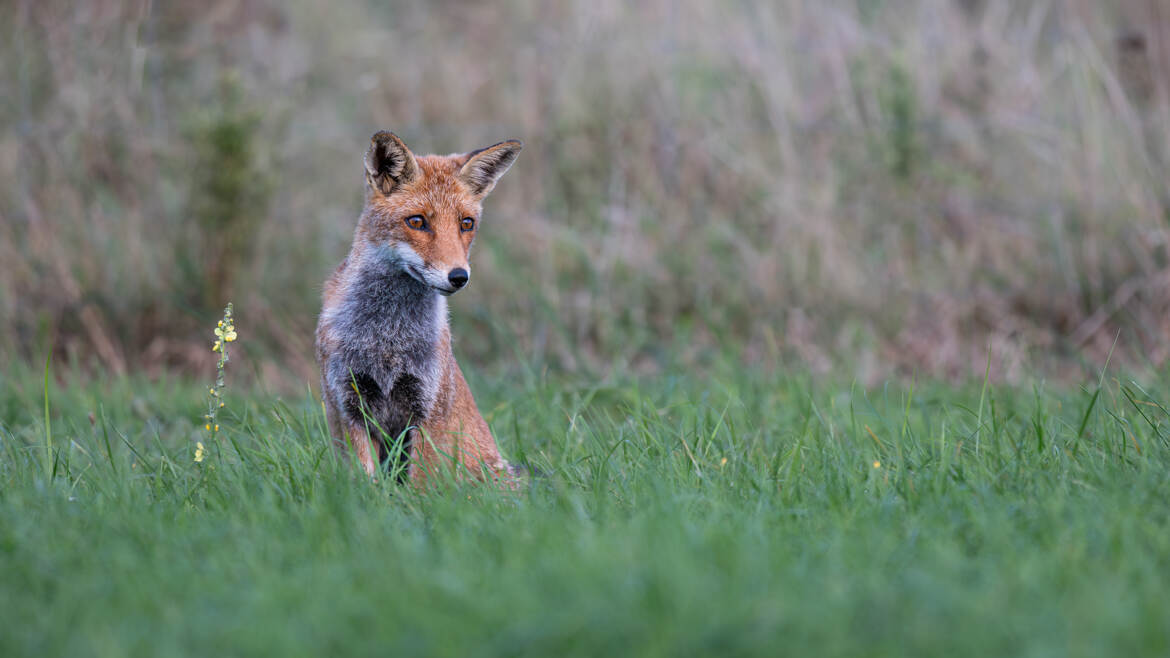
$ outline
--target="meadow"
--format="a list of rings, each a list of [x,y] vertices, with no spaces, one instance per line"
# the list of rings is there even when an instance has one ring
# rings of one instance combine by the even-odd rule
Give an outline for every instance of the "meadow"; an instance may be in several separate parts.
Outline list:
[[[1156,656],[1170,651],[1167,592],[1170,587],[1170,436],[1161,380],[1146,387],[1111,372],[1082,388],[910,383],[871,390],[801,374],[727,368],[700,379],[682,370],[655,378],[614,377],[601,381],[551,376],[535,367],[471,379],[504,452],[540,472],[518,493],[452,484],[429,492],[367,481],[329,447],[318,398],[232,390],[230,365],[221,432],[213,442],[200,424],[208,388],[188,380],[119,378],[98,386],[69,377],[43,385],[34,369],[7,374],[0,406],[0,653],[7,655],[591,655]],[[195,441],[206,447],[197,463]]]
[[[1170,184],[1170,13],[1161,0],[578,1],[470,3],[452,1],[16,0],[0,4],[0,655],[581,655],[1163,656],[1170,654]],[[450,301],[455,353],[505,455],[536,473],[518,492],[454,482],[424,491],[360,477],[325,432],[312,343],[323,280],[345,255],[362,201],[361,155],[376,130],[392,129],[419,153],[463,151],[517,137],[526,149],[488,201],[472,259],[475,283]],[[220,398],[210,328],[233,300],[239,329]]]

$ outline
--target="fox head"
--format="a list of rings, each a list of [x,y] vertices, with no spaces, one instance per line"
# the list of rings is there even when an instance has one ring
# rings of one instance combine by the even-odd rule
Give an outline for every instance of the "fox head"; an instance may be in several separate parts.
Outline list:
[[[469,253],[479,226],[483,200],[515,160],[522,146],[519,141],[510,140],[464,154],[415,156],[396,134],[382,131],[375,134],[364,160],[368,189],[366,207],[359,224],[356,238],[380,258],[444,296],[451,295],[466,285],[470,278]]]

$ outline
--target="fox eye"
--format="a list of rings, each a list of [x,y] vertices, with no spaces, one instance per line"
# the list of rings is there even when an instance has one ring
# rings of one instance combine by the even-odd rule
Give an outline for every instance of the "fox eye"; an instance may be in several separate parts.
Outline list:
[[[426,220],[420,215],[412,215],[414,216],[407,217],[405,221],[410,228],[418,230],[424,230],[426,227]]]
[[[465,232],[470,231],[474,228],[475,224],[475,220],[470,217],[466,217],[461,220],[461,230]]]

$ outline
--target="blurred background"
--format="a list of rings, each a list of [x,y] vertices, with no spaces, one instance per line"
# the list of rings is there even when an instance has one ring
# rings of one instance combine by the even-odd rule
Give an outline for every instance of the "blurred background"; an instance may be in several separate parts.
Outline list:
[[[475,284],[451,303],[458,356],[464,364],[505,371],[519,363],[593,374],[620,368],[647,373],[733,362],[846,374],[868,384],[900,376],[980,377],[990,357],[994,379],[1048,377],[1072,381],[1098,370],[1108,357],[1134,368],[1159,367],[1170,352],[1170,6],[1165,0],[1061,0],[618,1],[393,2],[6,0],[0,11],[0,362],[53,360],[99,372],[211,372],[210,331],[227,301],[234,301],[247,370],[271,386],[297,388],[316,378],[311,342],[324,278],[346,253],[363,197],[362,155],[375,130],[393,129],[418,153],[465,151],[509,138],[523,139],[526,150],[489,200],[473,258]]]

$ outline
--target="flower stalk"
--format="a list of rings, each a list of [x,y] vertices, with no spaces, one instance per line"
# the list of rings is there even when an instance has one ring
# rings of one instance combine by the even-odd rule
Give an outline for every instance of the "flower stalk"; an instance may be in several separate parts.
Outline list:
[[[208,435],[208,443],[213,444],[220,430],[218,422],[218,412],[224,407],[223,394],[225,387],[225,369],[229,359],[229,344],[235,341],[238,337],[233,315],[233,303],[228,303],[224,310],[224,314],[214,330],[215,339],[212,346],[212,351],[219,354],[215,383],[209,390],[207,397],[207,411],[204,416],[204,430]],[[195,463],[201,463],[205,458],[207,451],[202,441],[197,441],[194,459]]]

